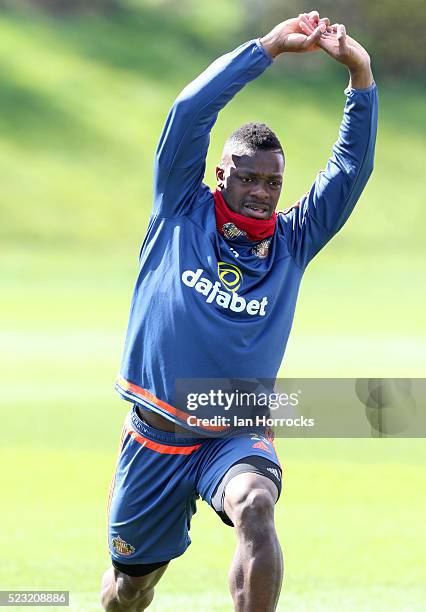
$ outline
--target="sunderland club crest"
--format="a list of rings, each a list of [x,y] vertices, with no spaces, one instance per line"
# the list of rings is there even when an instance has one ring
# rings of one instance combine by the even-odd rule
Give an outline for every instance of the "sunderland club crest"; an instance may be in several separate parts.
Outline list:
[[[261,259],[265,258],[268,256],[271,239],[265,239],[254,247],[251,252],[255,255]]]
[[[227,222],[229,223],[225,223],[222,227],[222,230],[224,235],[226,239],[231,239],[242,236],[247,236],[246,232],[238,228],[234,223],[230,222]]]
[[[131,545],[126,542],[118,535],[117,537],[113,538],[112,543],[112,545],[116,552],[121,555],[128,556],[134,553],[135,552],[135,548]]]

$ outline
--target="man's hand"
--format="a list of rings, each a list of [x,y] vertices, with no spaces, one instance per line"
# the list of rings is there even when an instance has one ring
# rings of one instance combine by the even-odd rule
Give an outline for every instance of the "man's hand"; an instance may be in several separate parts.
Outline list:
[[[327,29],[315,43],[337,61],[347,66],[350,72],[351,78],[350,86],[357,88],[367,88],[372,84],[373,80],[370,64],[370,58],[366,50],[355,40],[347,35],[344,24],[334,24]],[[307,21],[302,21],[301,27],[306,36],[312,36],[316,30],[311,22]]]
[[[273,57],[285,52],[309,52],[318,51],[319,47],[317,45],[321,37],[326,30],[330,23],[329,18],[324,18],[320,19],[317,11],[312,11],[308,13],[301,14],[296,18],[289,19],[279,24],[268,34],[259,40],[268,53]]]

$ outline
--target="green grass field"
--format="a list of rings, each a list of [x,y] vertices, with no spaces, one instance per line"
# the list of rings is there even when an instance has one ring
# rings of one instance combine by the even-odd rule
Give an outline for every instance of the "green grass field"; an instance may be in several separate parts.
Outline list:
[[[189,24],[184,14],[168,15],[146,1],[112,21],[96,17],[59,22],[11,13],[0,14],[0,294],[0,415],[0,508],[1,542],[0,589],[70,589],[72,611],[98,610],[99,579],[108,562],[106,543],[106,498],[126,406],[111,389],[119,365],[138,253],[150,205],[151,160],[162,122],[176,92],[216,55],[241,41],[233,21],[218,33],[202,1]],[[381,85],[381,119],[375,173],[348,225],[307,269],[282,374],[297,377],[425,376],[425,346],[424,227],[426,219],[423,182],[422,95],[414,86]],[[426,575],[424,560],[426,448],[423,440],[384,439],[350,440],[278,440],[278,447],[285,470],[285,489],[277,509],[277,523],[286,558],[286,576],[279,611],[335,611],[409,612],[424,610]],[[288,160],[282,208],[296,200],[324,164],[337,130],[343,104],[344,72],[326,76],[323,85],[306,62],[307,78],[296,79],[292,62],[287,75],[284,59],[268,76],[246,89],[223,113],[214,131],[208,162],[209,182],[224,138],[238,124],[251,119],[265,120],[282,136]],[[171,564],[151,609],[157,612],[193,610],[203,612],[232,610],[226,577],[235,537],[202,502],[191,529],[193,544],[183,558]],[[155,37],[161,26],[161,46]]]

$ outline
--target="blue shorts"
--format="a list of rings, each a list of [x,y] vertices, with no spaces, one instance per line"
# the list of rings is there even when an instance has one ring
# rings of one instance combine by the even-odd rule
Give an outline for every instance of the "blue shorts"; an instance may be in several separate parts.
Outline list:
[[[109,547],[112,560],[122,564],[147,564],[167,561],[182,555],[190,543],[189,531],[191,518],[196,511],[196,500],[200,497],[212,506],[221,515],[223,508],[217,508],[217,491],[229,469],[244,458],[263,457],[271,474],[266,474],[276,483],[279,493],[281,489],[281,468],[271,439],[260,433],[241,433],[225,438],[183,437],[174,433],[155,429],[139,418],[134,406],[126,417],[121,439],[119,460],[111,488],[109,503]]]

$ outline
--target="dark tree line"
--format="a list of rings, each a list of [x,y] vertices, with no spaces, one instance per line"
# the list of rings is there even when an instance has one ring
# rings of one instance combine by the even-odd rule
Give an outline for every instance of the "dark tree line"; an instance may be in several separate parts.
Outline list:
[[[8,0],[0,0],[0,6],[10,7],[14,4],[24,7],[27,5],[37,8],[58,16],[81,12],[105,12],[117,10],[121,4],[120,0],[19,0],[13,3]]]
[[[424,84],[424,78],[421,80],[426,71],[425,37],[426,23],[426,0],[333,0],[237,0],[229,1],[239,2],[242,9],[242,21],[235,26],[244,36],[255,37],[264,33],[280,21],[303,12],[307,12],[315,8],[324,16],[328,16],[333,22],[346,23],[348,32],[359,39],[369,51],[373,59],[374,65],[383,74],[416,78]],[[30,5],[60,17],[81,12],[90,13],[113,13],[121,8],[125,11],[128,0],[0,0],[0,8],[23,7]],[[150,4],[150,10],[171,13],[175,10],[187,14],[190,23],[191,12],[198,2],[204,2],[208,0],[179,0],[178,5],[172,0],[158,0],[157,4]],[[138,3],[132,3],[133,10],[137,10]],[[140,7],[144,8],[145,0],[140,0]],[[227,19],[226,14],[221,14],[219,19]]]

